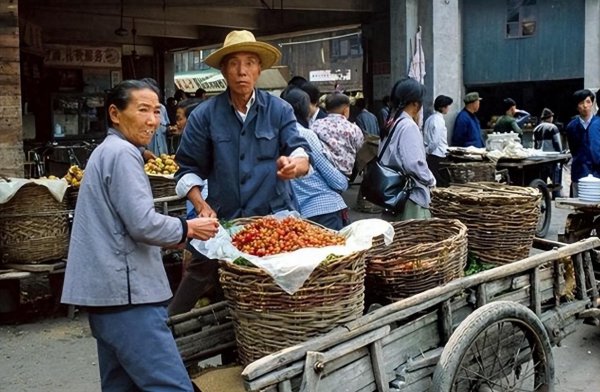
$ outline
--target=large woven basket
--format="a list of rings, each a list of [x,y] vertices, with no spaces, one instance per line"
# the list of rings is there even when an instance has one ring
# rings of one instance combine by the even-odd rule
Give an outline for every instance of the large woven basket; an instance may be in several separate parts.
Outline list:
[[[446,283],[456,278],[463,276],[467,258],[467,227],[456,219],[447,220],[443,219],[431,219],[427,220],[411,220],[392,223],[395,233],[393,243],[386,247],[380,237],[374,241],[373,247],[366,252],[365,259],[367,266],[367,288],[369,297],[380,300],[393,302],[419,293]]]
[[[152,192],[154,198],[158,198],[174,196],[176,195],[176,183],[175,179],[171,176],[168,177],[164,176],[153,175],[149,175]]]
[[[471,182],[479,182],[494,181],[496,166],[493,162],[441,162],[440,169],[448,172],[451,183],[459,183],[459,184]]]
[[[282,290],[267,273],[256,267],[241,266],[226,262],[221,262],[220,281],[230,308],[230,313],[233,319],[240,362],[245,365],[261,357],[327,332],[336,327],[358,318],[363,314],[364,304],[364,279],[365,273],[364,252],[359,252],[348,256],[333,258],[317,267],[299,290],[291,295]],[[243,224],[239,219],[235,224]]]
[[[28,264],[63,258],[67,256],[69,239],[68,216],[69,212],[66,197],[60,202],[56,201],[47,188],[43,186],[32,183],[22,186],[9,202],[0,205],[0,259],[4,263]]]
[[[433,216],[448,219],[458,219],[468,227],[469,237],[469,251],[483,262],[500,265],[510,263],[528,256],[532,245],[539,216],[539,204],[541,200],[541,195],[537,189],[533,188],[504,185],[495,183],[470,183],[432,190],[432,202],[430,208]]]

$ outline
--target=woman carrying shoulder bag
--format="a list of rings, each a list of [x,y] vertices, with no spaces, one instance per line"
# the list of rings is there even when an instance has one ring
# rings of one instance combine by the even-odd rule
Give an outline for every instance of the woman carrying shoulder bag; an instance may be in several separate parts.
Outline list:
[[[431,217],[429,210],[430,199],[430,188],[436,185],[435,179],[427,164],[422,134],[417,124],[416,119],[421,108],[425,90],[424,86],[412,79],[407,78],[396,82],[390,94],[392,106],[385,129],[381,136],[380,151],[386,143],[387,137],[391,138],[388,146],[381,157],[381,163],[391,168],[401,171],[415,179],[415,186],[412,190],[402,213],[393,214],[387,211],[382,214],[382,218],[390,221],[414,219],[427,219]]]

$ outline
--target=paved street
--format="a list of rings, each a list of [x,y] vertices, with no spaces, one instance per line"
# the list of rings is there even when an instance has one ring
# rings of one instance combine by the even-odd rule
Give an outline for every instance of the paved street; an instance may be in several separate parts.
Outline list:
[[[58,392],[94,392],[99,390],[97,359],[95,349],[95,342],[90,333],[85,315],[81,313],[74,321],[63,317],[39,320],[34,323],[11,326],[0,326],[0,373],[2,377],[0,383],[0,391],[23,392],[37,391]],[[597,392],[600,388],[600,328],[584,325],[564,341],[562,346],[554,349],[557,386],[556,392]],[[565,210],[554,210],[551,229],[548,238],[556,240],[556,234],[562,229],[566,215]],[[350,206],[354,205],[357,187],[353,186],[345,195]],[[351,212],[354,219],[378,216]]]

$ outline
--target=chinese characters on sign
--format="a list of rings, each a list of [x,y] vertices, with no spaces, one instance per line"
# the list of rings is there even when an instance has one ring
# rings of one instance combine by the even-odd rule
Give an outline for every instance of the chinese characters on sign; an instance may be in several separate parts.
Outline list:
[[[46,66],[73,66],[96,67],[121,67],[121,52],[119,48],[109,47],[66,46],[60,45],[48,45],[45,49],[45,53],[44,62]]]
[[[341,70],[318,70],[309,72],[309,78],[311,82],[335,81],[344,80],[348,81],[351,80],[351,70],[349,69]]]

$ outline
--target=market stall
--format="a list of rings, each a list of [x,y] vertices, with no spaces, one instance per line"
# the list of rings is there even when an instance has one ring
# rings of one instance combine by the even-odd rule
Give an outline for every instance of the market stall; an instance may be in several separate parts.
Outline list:
[[[543,237],[547,235],[551,220],[553,191],[561,191],[562,185],[554,182],[553,175],[554,168],[569,161],[571,157],[569,153],[548,152],[524,148],[516,143],[509,143],[496,150],[489,151],[483,148],[467,148],[449,147],[448,161],[442,165],[448,172],[452,183],[462,183],[484,181],[494,181],[499,180],[511,185],[537,188],[542,195],[542,201],[540,205],[540,215],[536,231],[537,237]]]

